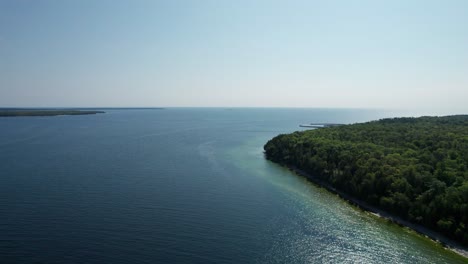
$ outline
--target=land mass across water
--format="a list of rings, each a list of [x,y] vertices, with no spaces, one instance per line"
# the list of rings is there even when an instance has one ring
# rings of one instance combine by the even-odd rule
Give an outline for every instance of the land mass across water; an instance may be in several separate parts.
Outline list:
[[[463,256],[468,257],[468,189],[468,114],[458,116],[384,119],[365,123],[324,128],[276,136],[264,146],[266,158],[289,168],[338,195],[352,204],[399,224],[410,228],[442,244]]]
[[[303,124],[299,125],[300,127],[313,128],[318,128],[331,127],[344,125],[345,124],[333,123],[313,123],[309,124]]]
[[[48,116],[69,115],[88,115],[101,113],[105,113],[104,111],[88,110],[65,109],[25,109],[10,108],[6,109],[0,109],[0,117],[11,117],[34,116]]]

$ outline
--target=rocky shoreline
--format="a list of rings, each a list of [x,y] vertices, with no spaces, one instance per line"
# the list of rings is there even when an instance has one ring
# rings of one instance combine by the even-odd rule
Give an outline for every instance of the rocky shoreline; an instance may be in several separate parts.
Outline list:
[[[367,203],[359,200],[337,189],[320,179],[304,171],[294,167],[280,164],[288,168],[293,172],[308,179],[310,181],[320,186],[337,195],[348,203],[373,214],[379,217],[401,226],[406,227],[440,244],[446,248],[468,259],[468,248],[453,240],[441,234],[431,230],[421,225],[415,224],[401,218],[393,215]]]

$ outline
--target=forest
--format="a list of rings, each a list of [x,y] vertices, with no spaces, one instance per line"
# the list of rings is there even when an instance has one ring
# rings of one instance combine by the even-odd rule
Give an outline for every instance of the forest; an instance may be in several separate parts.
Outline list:
[[[280,135],[268,141],[264,148],[266,158],[286,166],[299,169],[325,182],[340,191],[407,220],[439,232],[468,246],[468,115],[454,115],[456,116],[405,118],[392,118],[335,127],[322,128]]]

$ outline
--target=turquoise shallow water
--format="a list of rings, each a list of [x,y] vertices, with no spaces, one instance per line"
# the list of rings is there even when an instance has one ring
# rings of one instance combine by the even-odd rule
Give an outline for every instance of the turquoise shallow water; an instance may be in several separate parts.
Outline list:
[[[365,110],[325,109],[212,109],[169,108],[164,110],[109,110],[104,115],[83,116],[0,118],[0,263],[338,263],[461,263],[465,260],[425,238],[352,207],[333,195],[263,158],[262,145],[273,136],[298,130],[301,123],[324,122],[350,123],[395,115],[394,113]]]

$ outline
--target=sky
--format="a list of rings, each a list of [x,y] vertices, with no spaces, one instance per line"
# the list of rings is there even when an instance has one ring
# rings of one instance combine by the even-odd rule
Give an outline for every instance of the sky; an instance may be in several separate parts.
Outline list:
[[[432,0],[350,1],[273,1],[170,0],[166,1],[72,0],[0,0],[0,107],[240,107],[316,107],[422,109],[439,109],[455,113],[468,113],[468,1]]]

